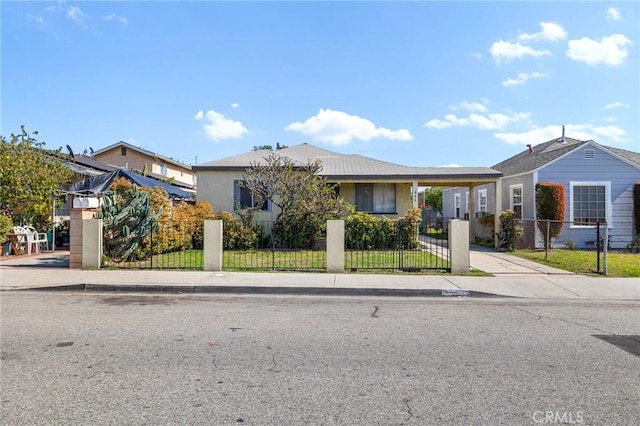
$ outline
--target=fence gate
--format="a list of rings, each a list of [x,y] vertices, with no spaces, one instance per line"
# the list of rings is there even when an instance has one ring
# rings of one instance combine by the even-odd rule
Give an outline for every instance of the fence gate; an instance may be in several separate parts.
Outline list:
[[[421,227],[421,233],[414,227],[408,228],[399,222],[393,222],[390,229],[379,233],[368,233],[361,235],[348,235],[345,242],[345,267],[347,271],[355,272],[359,270],[397,270],[411,272],[434,269],[450,271],[447,234],[441,227],[425,226]]]

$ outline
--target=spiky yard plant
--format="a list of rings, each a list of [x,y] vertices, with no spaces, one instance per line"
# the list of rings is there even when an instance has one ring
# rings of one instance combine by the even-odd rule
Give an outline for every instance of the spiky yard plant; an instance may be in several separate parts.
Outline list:
[[[144,239],[150,235],[158,226],[156,220],[162,211],[160,210],[154,214],[151,208],[151,198],[147,192],[138,190],[137,186],[133,186],[124,197],[113,191],[109,191],[103,198],[102,210],[96,214],[96,218],[103,220],[104,231],[103,238],[105,255],[115,262],[120,262],[129,258],[137,248],[142,246]]]

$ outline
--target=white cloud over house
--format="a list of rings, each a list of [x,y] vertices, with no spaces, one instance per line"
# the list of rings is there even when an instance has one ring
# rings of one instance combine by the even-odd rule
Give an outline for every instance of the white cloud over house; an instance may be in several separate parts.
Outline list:
[[[606,12],[606,16],[607,20],[618,20],[621,18],[621,14],[619,9],[614,7],[609,7]]]
[[[370,120],[343,112],[329,109],[320,109],[318,114],[309,118],[303,122],[294,122],[285,127],[285,130],[298,132],[310,137],[315,140],[336,145],[344,145],[350,143],[355,140],[367,141],[376,138],[405,141],[414,139],[408,129],[393,130],[377,126]]]
[[[506,87],[511,87],[525,84],[528,81],[532,79],[539,79],[544,77],[545,75],[541,73],[537,72],[533,72],[529,73],[520,73],[514,78],[510,78],[502,82],[502,85]]]
[[[82,28],[86,29],[87,27],[86,20],[87,16],[79,7],[75,6],[69,6],[66,11],[66,17],[74,22]]]
[[[115,14],[112,14],[104,16],[100,19],[107,21],[117,22],[123,24],[127,24],[128,22],[127,18],[124,16],[119,15]]]
[[[565,136],[581,140],[594,140],[600,143],[623,143],[627,141],[627,132],[623,129],[615,125],[598,126],[590,124],[567,124],[565,127]],[[562,126],[558,125],[549,125],[541,127],[535,127],[522,132],[508,132],[494,133],[495,137],[505,143],[525,145],[530,144],[534,145],[562,136]]]
[[[236,121],[225,117],[224,115],[213,110],[205,112],[201,110],[197,112],[194,118],[199,121],[206,121],[203,125],[203,130],[208,138],[216,142],[225,139],[237,139],[246,134],[252,134],[240,121]]]
[[[539,32],[531,34],[525,33],[521,33],[518,37],[518,41],[522,42],[527,41],[559,41],[564,39],[567,37],[567,33],[562,26],[556,23],[552,22],[541,22],[540,25],[542,30]]]
[[[26,17],[29,21],[34,22],[41,25],[44,24],[44,19],[39,15],[35,15],[27,14]]]
[[[459,117],[454,114],[448,114],[444,116],[444,120],[438,119],[429,120],[424,126],[435,129],[444,129],[452,127],[474,127],[481,130],[501,130],[506,128],[509,124],[523,122],[527,122],[530,117],[530,113],[517,113],[509,115],[498,113],[482,114],[472,113],[467,117]]]
[[[235,109],[239,107],[240,106],[239,103],[235,102],[237,103],[233,103],[232,102],[231,107]]]
[[[621,102],[614,102],[606,105],[601,109],[605,110],[617,108],[628,108],[632,107],[628,104]]]
[[[534,33],[527,33],[521,32],[515,40],[504,40],[500,39],[492,44],[489,51],[497,64],[515,59],[519,59],[527,57],[537,58],[551,55],[551,51],[532,47],[530,43],[546,41],[555,42],[563,40],[567,37],[567,33],[561,25],[554,22],[540,22],[541,31]]]
[[[459,104],[450,107],[451,111],[452,110],[464,109],[472,112],[486,112],[487,108],[484,103],[476,102],[470,102],[465,100]]]
[[[489,51],[498,64],[504,61],[509,61],[513,59],[519,59],[528,56],[536,58],[543,56],[547,56],[551,55],[551,51],[544,49],[535,49],[530,46],[524,45],[518,42],[512,42],[500,40],[493,43]]]
[[[611,66],[617,66],[623,63],[628,54],[627,46],[631,44],[631,40],[621,34],[613,34],[613,35],[602,37],[599,41],[585,37],[580,39],[570,40],[568,44],[567,56],[575,61],[584,62],[590,65],[604,64]]]

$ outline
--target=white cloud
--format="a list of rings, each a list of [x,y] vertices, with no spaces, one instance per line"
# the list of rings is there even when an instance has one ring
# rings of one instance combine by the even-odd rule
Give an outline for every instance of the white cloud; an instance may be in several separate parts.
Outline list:
[[[481,59],[483,58],[483,54],[479,52],[473,52],[469,54],[472,57],[476,59]]]
[[[234,109],[239,107],[240,106],[239,103],[232,103],[231,105],[232,109],[233,107]]]
[[[606,116],[601,118],[603,119],[601,120],[609,122],[613,122],[617,121],[617,118],[613,116]]]
[[[100,19],[107,21],[119,22],[120,23],[125,24],[129,23],[126,17],[115,14],[111,14],[109,15],[104,16]]]
[[[434,167],[461,167],[461,165],[454,163],[450,163],[452,164],[444,165],[438,165]]]
[[[566,52],[567,56],[574,60],[584,62],[591,65],[602,63],[612,66],[620,65],[627,56],[628,52],[626,46],[632,42],[622,34],[612,34],[614,35],[604,37],[599,41],[584,37],[578,40],[570,40],[568,45],[569,47]]]
[[[482,103],[476,102],[470,102],[465,100],[459,104],[450,107],[451,110],[464,109],[465,109],[472,112],[485,112],[487,111],[487,107]]]
[[[509,124],[521,122],[528,122],[530,117],[530,113],[516,113],[511,115],[507,115],[499,113],[493,113],[485,115],[472,113],[466,118],[459,117],[454,114],[449,114],[445,115],[444,120],[436,119],[429,120],[424,126],[436,129],[445,129],[453,126],[464,127],[469,126],[484,130],[502,130]]]
[[[617,126],[610,125],[604,126],[595,126],[591,124],[569,124],[565,126],[565,133],[567,137],[582,140],[588,140],[592,139],[601,143],[622,143],[626,142],[627,131]],[[530,144],[535,145],[553,139],[560,137],[562,134],[562,126],[553,125],[542,127],[537,127],[523,132],[515,133],[495,133],[494,136],[501,141],[511,144],[519,144],[523,145]]]
[[[209,138],[214,141],[217,142],[223,139],[235,139],[240,138],[245,134],[252,134],[241,122],[226,118],[224,115],[213,110],[210,110],[206,112],[200,111],[197,112],[194,118],[197,120],[205,120],[206,122],[203,126],[204,131]]]
[[[86,21],[87,15],[83,13],[79,7],[75,6],[69,6],[67,9],[66,16],[73,21],[79,26],[83,28],[87,27]]]
[[[609,7],[606,12],[606,16],[607,20],[618,20],[621,18],[621,14],[619,9],[613,7]]]
[[[285,127],[285,130],[296,131],[311,137],[316,140],[337,145],[342,145],[347,144],[355,140],[360,140],[367,141],[374,138],[384,138],[392,140],[411,140],[414,138],[407,129],[392,130],[382,127],[378,127],[371,121],[355,115],[351,115],[344,112],[327,109],[320,109],[318,114],[307,119],[304,123],[300,122],[294,122]]]
[[[529,34],[525,33],[521,33],[518,37],[518,41],[557,41],[565,39],[567,35],[567,33],[561,25],[551,22],[541,22],[540,24],[542,31],[537,33]]]
[[[538,57],[551,55],[550,50],[539,50],[522,44],[518,42],[512,42],[500,40],[493,43],[489,51],[499,65],[502,61],[508,61],[512,59],[518,59],[527,56]]]
[[[544,77],[544,74],[537,72],[533,72],[531,73],[519,73],[516,78],[511,78],[506,80],[502,82],[502,85],[506,87],[510,87],[524,84],[531,79],[538,79]]]
[[[454,126],[452,122],[438,119],[432,119],[425,123],[426,128],[427,127],[436,129],[440,130]]]
[[[37,15],[35,15],[27,14],[26,16],[28,20],[34,22],[38,24],[44,24],[44,20],[41,16]]]
[[[630,108],[630,105],[625,103],[619,102],[614,102],[604,106],[602,109],[604,110],[618,108]]]

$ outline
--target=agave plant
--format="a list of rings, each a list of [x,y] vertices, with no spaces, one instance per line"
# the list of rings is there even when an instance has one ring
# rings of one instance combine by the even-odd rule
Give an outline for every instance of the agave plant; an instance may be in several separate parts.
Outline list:
[[[96,214],[96,219],[103,219],[104,231],[104,254],[117,263],[129,258],[142,243],[157,227],[156,220],[163,210],[160,210],[154,214],[151,208],[151,199],[147,192],[138,190],[137,186],[133,186],[124,197],[113,191],[108,192],[103,198],[102,210]]]

